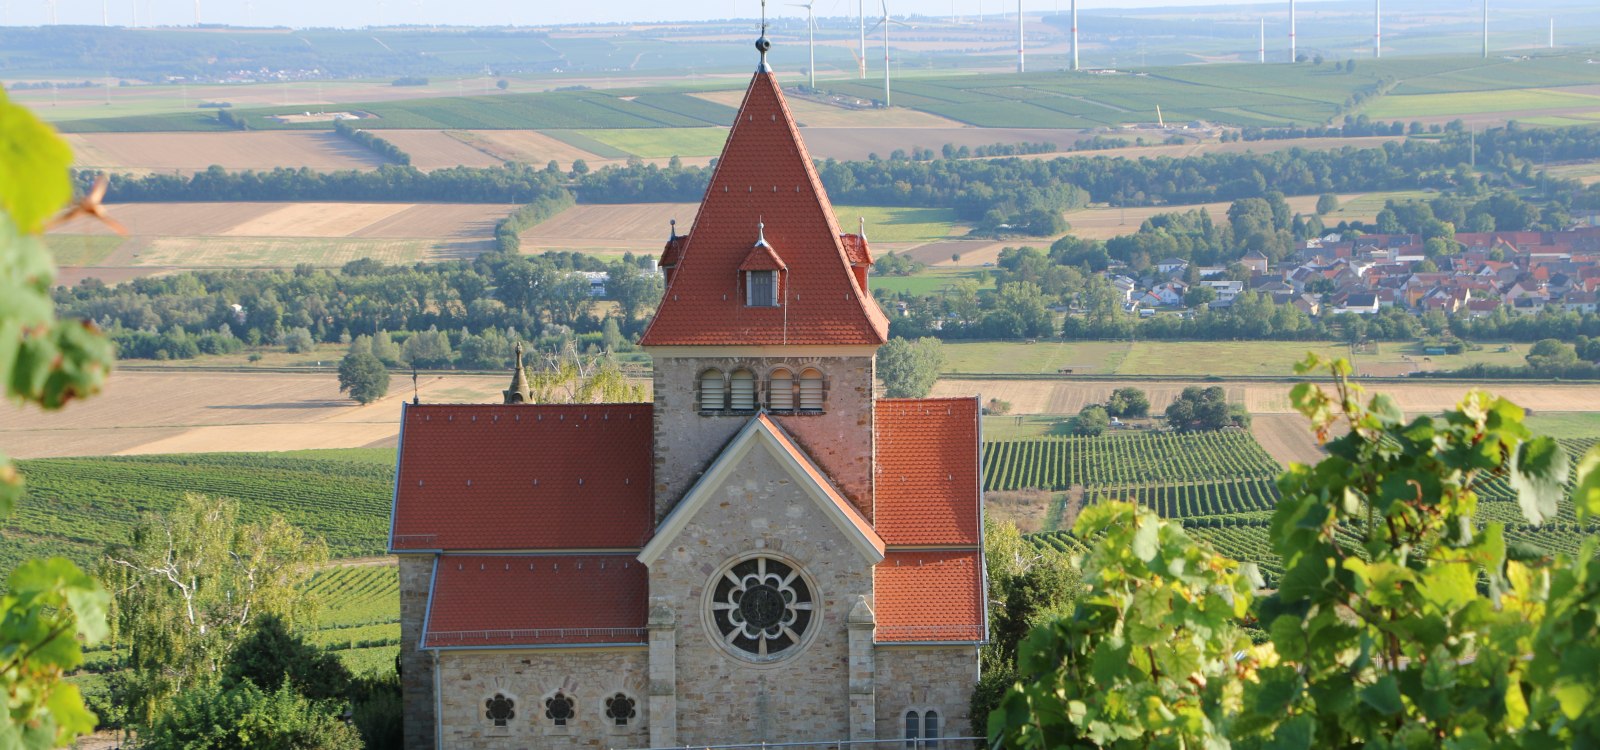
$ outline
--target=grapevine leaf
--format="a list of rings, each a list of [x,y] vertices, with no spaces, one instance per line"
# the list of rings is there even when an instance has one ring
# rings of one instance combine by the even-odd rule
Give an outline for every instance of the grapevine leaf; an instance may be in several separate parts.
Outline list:
[[[1385,715],[1392,716],[1401,713],[1404,709],[1397,681],[1392,674],[1385,674],[1372,684],[1360,690],[1360,699],[1363,703]]]
[[[1385,425],[1398,425],[1404,421],[1404,413],[1393,398],[1385,394],[1377,394],[1371,399],[1369,413],[1378,417]]]
[[[1519,443],[1510,463],[1509,482],[1515,491],[1524,515],[1531,524],[1539,525],[1556,517],[1570,467],[1565,449],[1551,437],[1541,437]]]
[[[1309,750],[1312,746],[1315,721],[1312,716],[1301,714],[1288,719],[1278,726],[1272,737],[1263,747],[1269,750]]]
[[[1600,517],[1600,444],[1589,449],[1578,464],[1577,469],[1578,480],[1572,496],[1579,521],[1585,521],[1592,517]]]
[[[47,218],[66,203],[72,194],[69,173],[72,157],[67,145],[54,131],[25,108],[10,102],[0,93],[0,210],[9,215],[23,233],[32,234],[38,232]]]
[[[1137,530],[1132,541],[1132,550],[1136,557],[1147,564],[1154,560],[1159,551],[1159,524],[1150,518],[1140,518]]]

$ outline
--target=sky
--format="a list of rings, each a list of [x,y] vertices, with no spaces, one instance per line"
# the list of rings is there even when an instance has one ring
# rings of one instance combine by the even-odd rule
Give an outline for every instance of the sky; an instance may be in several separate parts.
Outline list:
[[[282,25],[296,27],[355,27],[384,23],[431,23],[455,25],[531,25],[597,22],[633,22],[756,17],[760,11],[760,0],[593,0],[584,3],[565,0],[197,0],[54,0],[56,17],[60,23],[99,25],[104,17],[112,25],[130,25],[137,5],[138,25],[193,25],[198,4],[202,22],[236,25]],[[889,0],[894,14],[967,15],[1016,9],[1015,0]],[[0,0],[0,25],[37,25],[50,22],[50,0]],[[1219,0],[1079,0],[1079,11],[1124,8],[1217,5]],[[814,0],[817,16],[854,16],[857,0]],[[791,5],[805,0],[769,0],[769,14],[804,18],[805,9]],[[1023,9],[1031,14],[1065,7],[1070,0],[1024,0]]]

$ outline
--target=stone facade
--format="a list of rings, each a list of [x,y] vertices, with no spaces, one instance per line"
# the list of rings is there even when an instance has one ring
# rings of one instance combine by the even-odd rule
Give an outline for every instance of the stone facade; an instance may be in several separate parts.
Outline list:
[[[410,748],[434,747],[434,711],[435,707],[433,653],[419,649],[426,614],[427,604],[435,560],[433,555],[404,554],[399,556],[398,570],[400,595],[401,635],[399,670],[402,676],[402,698],[406,719],[404,723],[405,747]]]
[[[644,647],[614,648],[443,651],[439,658],[441,747],[454,749],[491,750],[518,748],[550,748],[558,750],[585,748],[642,747],[649,745],[648,657]],[[624,727],[607,718],[605,700],[621,692],[634,701],[636,716]],[[545,701],[559,691],[574,702],[574,714],[566,726],[558,726],[546,715]],[[486,716],[486,702],[498,693],[512,699],[514,716],[499,728]]]
[[[872,567],[864,557],[767,450],[758,443],[713,492],[712,500],[703,505],[650,570],[651,605],[674,611],[678,627],[676,643],[675,707],[678,720],[676,739],[679,745],[775,742],[849,737],[850,673],[848,618],[854,604],[872,594]],[[772,663],[756,664],[721,647],[705,614],[707,586],[726,563],[756,552],[788,561],[810,578],[817,607],[800,647],[791,647],[795,655]]]
[[[773,414],[774,418],[870,521],[871,514],[875,362],[870,349],[859,355],[805,356],[764,356],[730,349],[725,356],[681,356],[659,348],[653,351],[656,516],[659,522],[679,501],[754,412],[703,413],[699,408],[699,375],[712,368],[728,373],[740,368],[750,369],[757,377],[759,403],[767,404],[768,374],[782,366],[797,375],[807,367],[815,368],[824,374],[824,410],[820,413]]]
[[[904,736],[906,711],[914,710],[921,714],[930,709],[938,711],[941,717],[940,736],[968,736],[970,729],[970,694],[979,677],[979,664],[975,646],[970,644],[945,646],[889,646],[881,644],[876,649],[875,659],[877,671],[877,737],[894,738]]]

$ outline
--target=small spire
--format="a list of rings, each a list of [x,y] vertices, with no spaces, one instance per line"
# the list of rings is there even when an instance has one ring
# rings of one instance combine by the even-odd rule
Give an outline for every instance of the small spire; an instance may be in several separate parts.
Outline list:
[[[755,246],[766,246],[770,247],[770,244],[765,240],[764,233],[764,221],[758,221],[758,239]]]
[[[669,241],[677,239],[678,236],[676,232],[676,219],[674,218],[669,220],[669,224],[671,228],[670,233]]]
[[[760,60],[757,71],[759,73],[771,73],[772,70],[767,61],[766,56],[772,45],[766,36],[767,27],[766,12],[766,1],[762,0],[761,7],[761,34],[755,44],[756,48],[760,54]]]
[[[865,229],[864,216],[858,216],[859,228],[858,232],[858,236],[862,238],[862,241],[866,239]]]
[[[523,404],[531,402],[531,394],[523,361],[524,350],[522,342],[518,341],[514,348],[514,372],[510,387],[503,392],[504,404]]]

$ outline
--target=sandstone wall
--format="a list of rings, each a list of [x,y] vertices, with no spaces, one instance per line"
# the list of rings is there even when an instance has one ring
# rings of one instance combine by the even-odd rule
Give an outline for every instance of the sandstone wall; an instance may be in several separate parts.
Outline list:
[[[643,647],[626,648],[441,651],[439,664],[442,701],[443,748],[471,750],[508,750],[526,748],[575,749],[579,748],[648,747],[648,658]],[[621,728],[605,715],[605,700],[621,691],[635,701],[636,719]],[[544,701],[559,691],[576,702],[574,716],[563,728],[546,717]],[[514,715],[504,727],[495,727],[486,714],[486,703],[498,693],[512,699]]]
[[[651,605],[673,609],[677,623],[675,696],[678,745],[830,740],[849,737],[849,664],[847,618],[855,602],[872,591],[871,565],[759,443],[714,493],[650,570]],[[787,661],[755,665],[724,650],[714,639],[705,611],[705,593],[713,575],[733,559],[758,551],[792,562],[810,577],[816,607],[807,637]]]
[[[435,555],[404,554],[399,556],[399,588],[401,625],[400,668],[402,679],[402,700],[404,708],[404,739],[406,749],[417,750],[434,747],[435,741],[432,653],[417,650],[422,633]]]
[[[938,711],[940,718],[940,735],[946,737],[970,735],[969,704],[972,689],[980,675],[976,646],[892,646],[878,645],[875,655],[876,675],[877,738],[884,739],[904,737],[907,710],[915,710],[921,715],[930,709]]]
[[[672,509],[754,412],[730,413],[702,413],[699,409],[699,375],[712,367],[726,374],[743,367],[757,375],[759,403],[766,403],[769,373],[782,366],[796,375],[809,366],[825,374],[825,400],[822,414],[799,413],[773,416],[870,521],[872,489],[874,359],[870,357],[790,357],[786,358],[724,357],[672,357],[654,351],[653,368],[656,514],[659,521]]]

